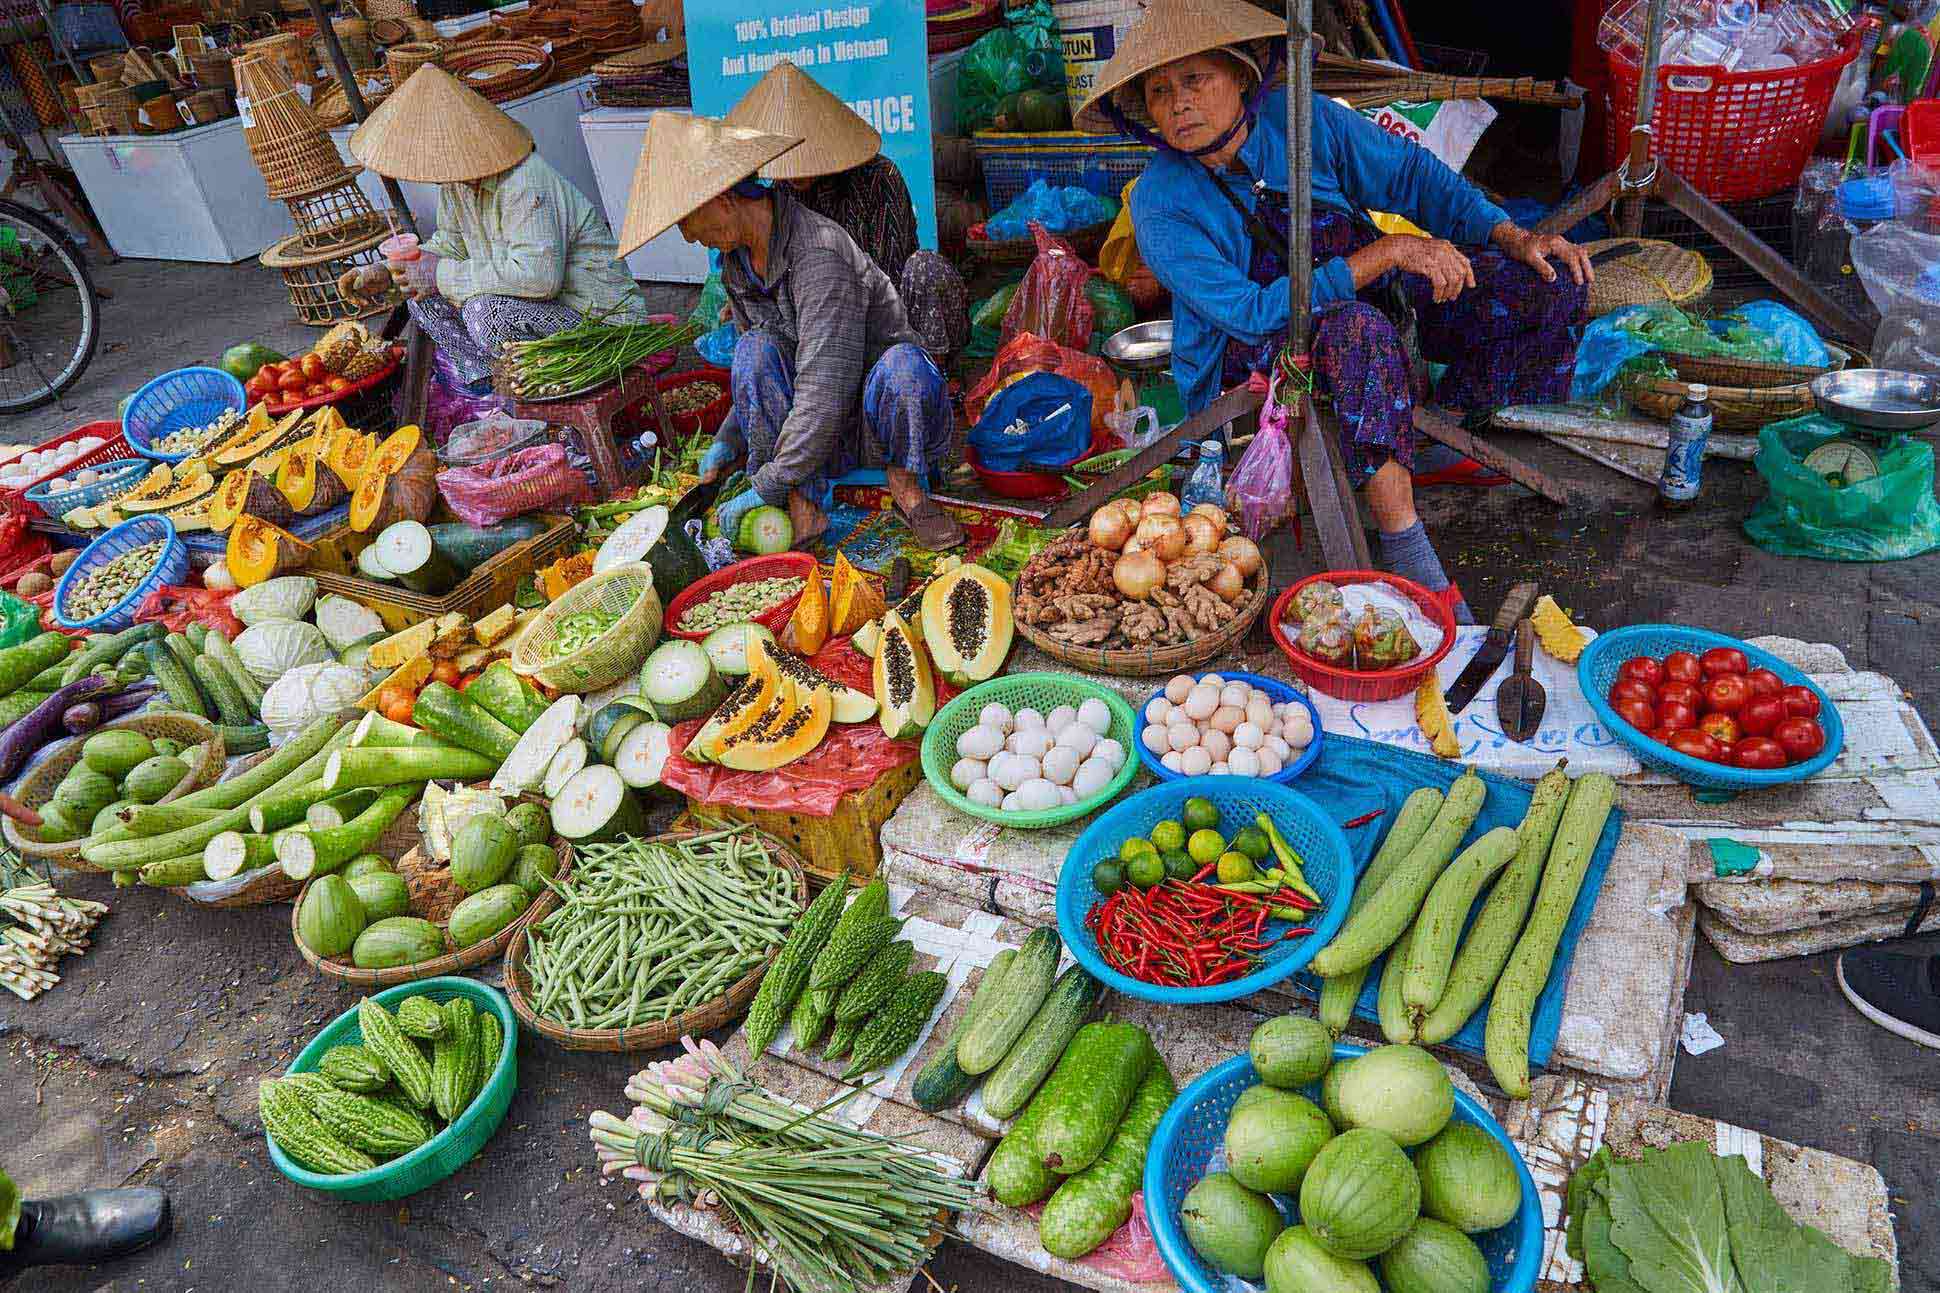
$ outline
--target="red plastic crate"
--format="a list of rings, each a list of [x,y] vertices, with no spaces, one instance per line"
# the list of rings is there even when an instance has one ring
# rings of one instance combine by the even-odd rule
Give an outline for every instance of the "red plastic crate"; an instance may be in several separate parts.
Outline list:
[[[699,433],[711,435],[717,431],[732,407],[731,374],[728,370],[715,367],[703,367],[666,375],[656,378],[656,388],[664,405],[668,396],[678,389],[704,381],[713,383],[721,389],[721,396],[697,411],[686,413],[669,412],[668,416],[675,434],[683,438]],[[644,429],[653,429],[650,408],[644,404],[632,409]]]
[[[43,451],[89,435],[101,436],[106,442],[94,450],[63,466],[49,471],[19,486],[0,489],[0,506],[15,510],[39,510],[24,498],[25,491],[61,476],[117,459],[136,457],[121,432],[118,420],[103,420],[83,424],[34,447]]]

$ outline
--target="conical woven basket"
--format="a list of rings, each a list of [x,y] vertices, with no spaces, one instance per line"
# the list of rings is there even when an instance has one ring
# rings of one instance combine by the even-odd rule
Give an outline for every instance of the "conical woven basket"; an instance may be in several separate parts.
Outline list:
[[[284,31],[262,39],[246,43],[239,48],[238,59],[248,55],[266,57],[279,65],[286,80],[292,83],[315,81],[316,70],[302,42],[294,32]]]
[[[236,67],[239,107],[244,118],[244,138],[273,198],[313,189],[348,172],[322,121],[296,91],[277,62],[262,56],[238,57]]]

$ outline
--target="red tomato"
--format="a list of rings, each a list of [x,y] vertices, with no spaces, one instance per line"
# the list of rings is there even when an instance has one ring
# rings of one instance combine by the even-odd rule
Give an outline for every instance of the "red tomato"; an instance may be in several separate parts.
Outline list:
[[[1650,730],[1647,734],[1650,739],[1659,744],[1668,745],[1674,733],[1673,729],[1667,725],[1661,725]]]
[[[1803,717],[1791,717],[1780,723],[1772,735],[1784,749],[1791,762],[1799,762],[1811,758],[1820,752],[1826,743],[1823,730],[1815,720]]]
[[[1749,736],[1766,737],[1787,717],[1783,702],[1777,695],[1765,694],[1754,694],[1738,712],[1738,722],[1744,733]]]
[[[1658,694],[1650,684],[1642,680],[1624,676],[1616,682],[1611,690],[1609,699],[1613,707],[1624,701],[1635,701],[1654,706],[1658,699]]]
[[[1775,740],[1766,736],[1747,736],[1734,746],[1732,752],[1732,762],[1738,767],[1752,769],[1771,769],[1783,767],[1788,761],[1785,749]]]
[[[1675,702],[1690,706],[1694,711],[1703,704],[1703,695],[1700,686],[1694,683],[1681,681],[1667,681],[1658,688],[1658,699],[1660,703]]]
[[[1697,727],[1699,717],[1693,706],[1664,698],[1657,707],[1657,712],[1660,723],[1674,731]]]
[[[1648,702],[1634,699],[1625,699],[1618,702],[1615,706],[1616,711],[1623,720],[1641,731],[1648,731],[1658,725],[1658,717],[1655,710]]]
[[[330,375],[319,354],[312,352],[302,356],[298,364],[299,370],[308,382],[317,382]]]
[[[1715,713],[1734,714],[1750,699],[1749,685],[1742,676],[1733,674],[1722,674],[1711,678],[1704,686],[1704,707],[1707,712]]]
[[[1781,678],[1771,670],[1760,668],[1749,671],[1746,676],[1754,696],[1777,694],[1785,687]]]
[[[335,374],[326,379],[326,384],[331,392],[335,393],[347,389],[352,383],[346,378]]]
[[[1698,683],[1702,680],[1703,672],[1699,658],[1693,653],[1680,651],[1669,654],[1662,663],[1667,677],[1678,682]]]
[[[1748,661],[1743,652],[1735,648],[1713,648],[1704,652],[1700,659],[1701,670],[1706,678],[1728,675],[1744,675],[1748,669]]]
[[[1729,746],[1735,744],[1742,734],[1739,724],[1729,713],[1711,713],[1703,716],[1698,723],[1699,729],[1712,737],[1722,745]]]
[[[277,384],[280,391],[287,393],[301,391],[307,383],[302,373],[296,370],[286,370],[278,376]]]
[[[1619,678],[1633,678],[1655,687],[1663,681],[1664,669],[1661,662],[1649,656],[1641,656],[1627,660],[1619,668]]]
[[[1818,694],[1809,687],[1800,685],[1784,687],[1779,694],[1788,715],[1797,717],[1816,718],[1820,709],[1820,700]]]
[[[1709,761],[1718,761],[1723,752],[1717,741],[1701,730],[1687,729],[1673,733],[1667,744],[1674,750],[1688,756]]]

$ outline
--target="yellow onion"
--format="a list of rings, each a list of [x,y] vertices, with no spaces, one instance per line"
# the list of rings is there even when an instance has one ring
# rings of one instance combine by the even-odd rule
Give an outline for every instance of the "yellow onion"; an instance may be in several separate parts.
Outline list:
[[[1131,551],[1119,557],[1113,568],[1113,581],[1119,592],[1125,597],[1141,601],[1147,600],[1163,583],[1166,568],[1157,556],[1147,551]]]
[[[1253,541],[1243,536],[1234,536],[1224,540],[1217,549],[1218,555],[1238,568],[1243,578],[1250,579],[1262,568],[1262,557],[1258,547]]]
[[[1177,497],[1168,493],[1156,492],[1145,497],[1138,505],[1143,516],[1165,516],[1178,517],[1181,513],[1181,506]]]
[[[1194,506],[1190,514],[1204,516],[1213,522],[1222,536],[1226,533],[1230,522],[1229,515],[1225,509],[1216,504],[1208,503],[1201,503]]]
[[[1165,562],[1176,560],[1184,554],[1187,544],[1187,534],[1180,520],[1174,515],[1146,515],[1139,524],[1133,535]]]
[[[1098,548],[1115,552],[1122,550],[1134,527],[1127,522],[1121,510],[1111,506],[1103,506],[1093,513],[1089,523],[1088,532],[1091,543]]]
[[[1128,531],[1135,529],[1143,515],[1136,499],[1120,498],[1112,501],[1104,506],[1116,510],[1124,519]]]
[[[1207,581],[1207,586],[1224,601],[1230,604],[1238,601],[1245,593],[1245,578],[1235,563],[1226,560],[1215,575]]]
[[[1194,556],[1210,553],[1217,549],[1223,534],[1217,529],[1211,519],[1196,512],[1185,517],[1182,522],[1186,535],[1185,554]]]

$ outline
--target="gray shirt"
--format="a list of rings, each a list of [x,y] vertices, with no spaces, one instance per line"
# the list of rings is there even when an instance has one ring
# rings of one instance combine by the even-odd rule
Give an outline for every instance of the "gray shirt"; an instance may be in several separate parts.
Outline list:
[[[754,487],[766,503],[783,506],[791,490],[823,469],[844,435],[858,422],[864,380],[885,351],[900,343],[922,344],[909,322],[894,284],[840,226],[802,205],[783,188],[774,190],[774,227],[765,282],[757,277],[744,250],[724,259],[722,278],[735,324],[743,332],[763,331],[794,361],[794,402],[772,446],[749,443],[751,460],[762,463],[750,476]],[[763,434],[760,428],[741,428],[752,439]]]

